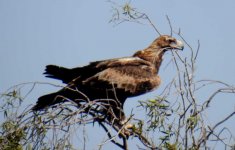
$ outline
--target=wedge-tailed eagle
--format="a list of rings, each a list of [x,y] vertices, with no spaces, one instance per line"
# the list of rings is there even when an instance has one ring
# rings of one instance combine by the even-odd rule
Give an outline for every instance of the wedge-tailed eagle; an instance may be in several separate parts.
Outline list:
[[[184,46],[182,42],[170,36],[166,35],[162,35],[153,41],[151,45],[144,49],[136,52],[133,56],[129,57],[118,58],[99,61],[92,62],[86,66],[74,68],[70,69],[54,65],[50,65],[46,66],[45,73],[46,77],[52,78],[60,80],[67,85],[67,86],[56,92],[52,93],[39,97],[37,104],[33,108],[34,111],[41,110],[47,107],[63,102],[69,99],[79,104],[79,100],[89,98],[92,102],[92,100],[103,99],[107,99],[107,103],[111,104],[113,110],[115,115],[122,120],[124,119],[123,106],[127,98],[137,96],[151,91],[157,88],[160,84],[161,80],[158,74],[163,58],[163,56],[166,51],[174,49],[183,50]],[[117,103],[110,103],[109,99],[113,100]]]

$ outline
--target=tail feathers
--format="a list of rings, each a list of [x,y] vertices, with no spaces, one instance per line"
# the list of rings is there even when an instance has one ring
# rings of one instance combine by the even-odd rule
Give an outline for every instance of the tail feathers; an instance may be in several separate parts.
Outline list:
[[[32,109],[33,111],[37,111],[42,110],[50,106],[54,105],[58,103],[63,102],[63,99],[58,97],[58,93],[54,93],[46,95],[45,95],[38,98],[38,100],[36,104]]]
[[[66,101],[71,100],[77,103],[77,106],[81,105],[78,103],[80,102],[79,99],[85,99],[84,95],[74,90],[70,89],[65,89],[65,88],[57,92],[49,94],[39,97],[37,102],[36,105],[31,109],[34,111],[39,111],[56,104],[65,102]]]

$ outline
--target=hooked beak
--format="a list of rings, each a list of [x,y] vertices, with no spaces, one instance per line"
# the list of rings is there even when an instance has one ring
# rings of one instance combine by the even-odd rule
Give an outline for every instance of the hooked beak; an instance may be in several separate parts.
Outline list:
[[[172,43],[171,42],[171,46],[170,44],[171,48],[175,49],[182,50],[184,49],[184,45],[183,42],[179,41],[181,40],[176,40],[176,42]]]

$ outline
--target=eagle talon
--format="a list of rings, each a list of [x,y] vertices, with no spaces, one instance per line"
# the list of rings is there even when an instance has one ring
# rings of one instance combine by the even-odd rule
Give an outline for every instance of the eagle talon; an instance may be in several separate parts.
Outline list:
[[[132,129],[134,126],[133,124],[127,122],[127,120],[125,120],[120,123],[122,124],[121,131],[123,136],[124,134],[126,138],[127,136],[127,138],[133,134]]]
[[[126,137],[128,140],[129,136],[133,135],[133,133],[131,129],[132,129],[133,125],[131,124],[127,124],[129,125],[124,125],[122,129],[121,128],[120,137]]]

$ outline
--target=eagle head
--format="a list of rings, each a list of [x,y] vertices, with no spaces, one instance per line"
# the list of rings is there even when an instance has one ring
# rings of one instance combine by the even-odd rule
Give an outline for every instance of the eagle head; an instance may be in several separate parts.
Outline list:
[[[149,48],[163,49],[161,50],[165,51],[175,49],[182,50],[184,49],[184,45],[183,42],[182,42],[179,40],[175,39],[175,38],[168,35],[162,35],[155,40],[153,42],[150,46]]]

